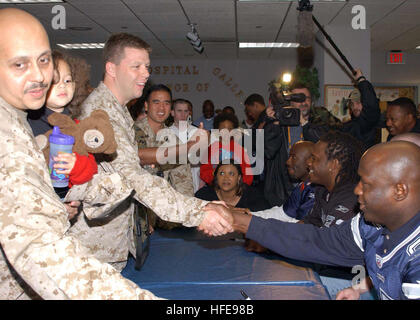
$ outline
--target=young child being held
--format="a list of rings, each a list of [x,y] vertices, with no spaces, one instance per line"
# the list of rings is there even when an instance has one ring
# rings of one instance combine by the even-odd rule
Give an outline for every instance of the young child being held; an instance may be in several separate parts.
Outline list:
[[[75,94],[76,87],[74,71],[67,57],[58,51],[53,51],[52,56],[54,63],[54,80],[47,95],[45,106],[38,110],[32,110],[28,112],[28,122],[32,129],[35,137],[45,133],[53,128],[48,122],[47,117],[55,112],[62,113],[71,116],[70,112],[67,107],[72,100]],[[76,153],[62,153],[53,159],[55,160],[54,168],[61,174],[69,175],[69,188],[54,188],[60,198],[64,198],[68,190],[73,185],[82,184],[92,179],[93,175],[97,173],[97,164],[93,155],[83,156]]]

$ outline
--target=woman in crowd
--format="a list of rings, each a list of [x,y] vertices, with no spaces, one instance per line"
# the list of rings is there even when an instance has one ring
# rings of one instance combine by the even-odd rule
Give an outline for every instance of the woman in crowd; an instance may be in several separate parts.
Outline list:
[[[244,208],[248,208],[252,211],[258,211],[268,209],[269,205],[262,194],[258,190],[253,187],[249,186],[243,182],[243,178],[241,165],[237,164],[234,160],[230,160],[229,163],[221,163],[216,167],[212,184],[204,187],[197,191],[194,195],[198,198],[209,201],[217,200],[224,201],[229,207]]]

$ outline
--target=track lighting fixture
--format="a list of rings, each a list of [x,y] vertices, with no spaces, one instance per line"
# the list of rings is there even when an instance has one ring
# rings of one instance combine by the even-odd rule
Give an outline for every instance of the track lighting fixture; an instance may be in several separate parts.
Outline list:
[[[188,32],[186,36],[186,37],[190,42],[194,49],[196,51],[201,54],[204,50],[204,48],[201,40],[195,27],[196,24],[190,23],[192,24],[189,24],[191,28],[191,32]]]

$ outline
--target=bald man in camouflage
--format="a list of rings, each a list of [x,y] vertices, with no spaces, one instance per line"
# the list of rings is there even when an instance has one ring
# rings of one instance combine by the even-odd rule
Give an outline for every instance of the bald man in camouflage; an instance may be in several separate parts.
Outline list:
[[[2,143],[0,150],[0,239],[1,246],[0,261],[0,299],[25,299],[32,298],[55,299],[157,299],[151,292],[141,289],[134,283],[124,278],[111,265],[102,263],[87,252],[78,239],[65,235],[70,226],[66,208],[54,192],[44,157],[37,145],[31,129],[26,120],[26,110],[36,110],[43,106],[53,75],[53,68],[50,45],[46,31],[37,19],[24,11],[12,8],[0,9],[0,102],[0,135]]]

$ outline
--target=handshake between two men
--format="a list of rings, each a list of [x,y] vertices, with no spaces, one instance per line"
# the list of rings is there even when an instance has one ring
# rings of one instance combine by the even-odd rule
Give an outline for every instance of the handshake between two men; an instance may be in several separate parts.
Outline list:
[[[209,236],[221,236],[234,231],[240,232],[246,234],[252,216],[248,214],[247,209],[240,209],[231,207],[222,201],[214,201],[207,204],[203,209],[207,213],[202,223],[198,226],[198,230]]]

